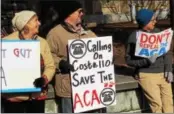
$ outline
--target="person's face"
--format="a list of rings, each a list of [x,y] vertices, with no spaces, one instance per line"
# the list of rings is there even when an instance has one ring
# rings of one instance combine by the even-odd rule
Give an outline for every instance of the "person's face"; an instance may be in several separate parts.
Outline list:
[[[27,24],[27,28],[28,27],[30,33],[34,35],[39,33],[39,29],[40,23],[38,19],[37,15],[36,15],[32,17]]]
[[[84,15],[83,9],[81,8],[79,8],[79,9],[72,13],[69,17],[72,23],[74,23],[74,25],[79,26],[77,25],[81,24],[83,15]]]
[[[152,30],[153,30],[157,21],[156,22],[156,18],[157,17],[153,16],[149,23],[148,23],[143,29],[151,31]]]

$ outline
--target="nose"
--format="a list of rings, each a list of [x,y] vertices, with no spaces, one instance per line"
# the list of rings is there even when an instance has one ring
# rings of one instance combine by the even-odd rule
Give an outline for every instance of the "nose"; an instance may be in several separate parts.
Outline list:
[[[39,20],[38,23],[39,27],[41,24],[41,22]]]
[[[157,21],[158,20],[155,20],[155,24]]]
[[[156,19],[155,21],[154,19],[154,26],[157,22]]]
[[[80,16],[83,16],[84,14],[84,12],[82,10],[80,13]]]

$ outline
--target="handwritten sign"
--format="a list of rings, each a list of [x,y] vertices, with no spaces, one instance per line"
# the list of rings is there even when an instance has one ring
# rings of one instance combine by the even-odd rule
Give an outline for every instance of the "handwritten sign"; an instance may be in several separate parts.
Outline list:
[[[2,40],[1,53],[1,57],[2,63],[0,67],[0,72],[2,85],[1,92],[3,93],[22,92],[33,92],[40,91],[40,88],[35,88],[33,84],[34,80],[39,77],[41,76],[40,73],[40,43],[39,41],[35,41],[17,40]]]
[[[137,38],[135,54],[137,56],[148,58],[149,57],[156,54],[159,56],[160,56],[168,52],[170,48],[171,43],[173,34],[173,31],[171,29],[167,29],[163,31],[158,33],[149,33],[143,32],[141,31],[137,32]]]
[[[112,39],[111,35],[106,37],[90,38],[74,40],[69,40],[68,43],[69,51],[69,55],[70,65],[71,63],[74,67],[76,72],[71,72],[72,97],[73,99],[73,109],[75,113],[79,112],[83,112],[95,109],[97,109],[116,104],[116,95],[115,82],[114,65],[112,64],[113,56]]]

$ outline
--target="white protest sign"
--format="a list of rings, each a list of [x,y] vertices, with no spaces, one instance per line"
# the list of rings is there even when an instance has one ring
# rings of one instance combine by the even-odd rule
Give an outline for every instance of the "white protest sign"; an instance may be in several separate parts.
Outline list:
[[[170,48],[171,43],[173,35],[173,31],[169,28],[170,29],[167,29],[161,32],[157,33],[149,33],[143,32],[141,31],[137,32],[137,38],[135,54],[137,56],[148,58],[149,57],[156,54],[159,56],[160,56],[168,52]]]
[[[74,67],[75,71],[71,73],[72,96],[73,102],[73,109],[75,113],[88,111],[90,110],[97,109],[116,104],[116,95],[115,80],[114,65],[112,64],[113,60],[113,55],[112,38],[111,36],[107,36],[105,37],[91,38],[87,38],[74,40],[70,40],[68,41],[69,53],[69,58],[70,62]]]
[[[2,93],[23,92],[34,92],[42,90],[39,88],[35,88],[33,84],[34,80],[39,77],[41,76],[40,69],[40,43],[39,41],[35,41],[29,40],[30,41],[24,40],[2,40],[1,55],[2,64],[0,68],[2,87],[1,90]]]

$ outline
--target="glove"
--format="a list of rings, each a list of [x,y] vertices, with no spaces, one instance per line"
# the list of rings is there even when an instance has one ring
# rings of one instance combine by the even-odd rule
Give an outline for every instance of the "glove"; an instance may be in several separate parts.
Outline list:
[[[174,78],[173,73],[171,72],[165,72],[164,76],[169,83],[173,82]]]
[[[66,74],[70,72],[70,71],[74,71],[74,69],[73,65],[69,64],[67,61],[63,60],[62,59],[59,63],[59,68],[61,72],[61,73]]]
[[[155,63],[156,60],[158,56],[157,54],[154,55],[147,59],[149,60],[151,64]]]
[[[46,84],[46,79],[43,77],[42,77],[35,79],[35,81],[33,83],[35,87],[37,87],[41,88],[45,86]]]

